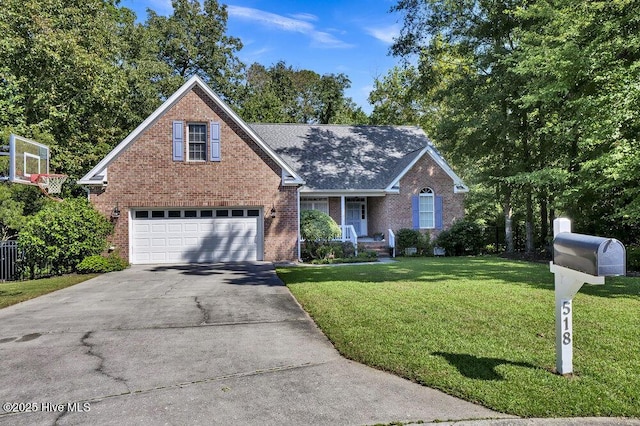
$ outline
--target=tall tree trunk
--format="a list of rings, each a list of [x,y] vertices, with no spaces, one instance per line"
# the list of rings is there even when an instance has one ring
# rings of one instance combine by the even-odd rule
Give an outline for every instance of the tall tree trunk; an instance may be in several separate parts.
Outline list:
[[[533,227],[533,198],[532,194],[531,187],[526,188],[526,219],[525,230],[526,234],[525,251],[528,255],[529,254],[533,253],[535,249],[534,234]]]
[[[507,193],[506,193],[503,207],[505,223],[505,237],[506,253],[514,253],[514,243],[513,234],[512,219],[513,211],[511,203],[511,190],[507,188]]]
[[[539,195],[540,205],[540,222],[541,226],[540,241],[540,247],[546,248],[548,241],[549,232],[548,207],[547,199],[548,195],[546,190],[542,190]]]

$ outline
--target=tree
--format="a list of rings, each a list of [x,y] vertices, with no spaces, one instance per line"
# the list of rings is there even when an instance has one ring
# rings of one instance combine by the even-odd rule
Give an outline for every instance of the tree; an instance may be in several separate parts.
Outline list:
[[[311,70],[299,70],[286,65],[283,60],[268,68],[256,63],[252,64],[248,70],[244,96],[239,108],[240,115],[247,121],[259,122],[325,124],[333,123],[354,124],[368,121],[365,114],[355,106],[350,98],[345,97],[344,92],[351,85],[349,80],[345,74],[329,74],[321,76]]]
[[[24,213],[24,204],[13,199],[8,185],[0,185],[0,241],[5,241],[15,237],[24,224],[25,220]]]
[[[404,67],[396,66],[381,78],[376,78],[374,82],[374,89],[370,94],[368,100],[374,107],[371,117],[372,124],[389,125],[419,125],[423,128],[427,128],[421,123],[429,117],[427,108],[423,104],[427,98],[420,93],[419,74],[416,66],[408,65]]]
[[[154,79],[159,73],[147,57],[135,57],[138,53],[149,51],[151,39],[139,36],[143,32],[134,22],[134,16],[128,9],[116,7],[115,0],[76,0],[61,3],[55,0],[4,0],[0,17],[0,32],[4,35],[0,41],[0,90],[3,106],[0,116],[0,130],[9,130],[50,145],[52,149],[52,169],[78,177],[101,158],[159,104],[158,92],[151,89]]]
[[[158,45],[158,59],[167,65],[171,71],[168,95],[172,93],[187,79],[194,75],[201,77],[220,97],[233,104],[238,100],[240,83],[244,66],[235,54],[243,47],[240,39],[226,35],[227,14],[226,5],[221,5],[215,0],[204,0],[203,5],[197,0],[172,0],[173,14],[167,17],[161,16],[149,9],[146,25]]]

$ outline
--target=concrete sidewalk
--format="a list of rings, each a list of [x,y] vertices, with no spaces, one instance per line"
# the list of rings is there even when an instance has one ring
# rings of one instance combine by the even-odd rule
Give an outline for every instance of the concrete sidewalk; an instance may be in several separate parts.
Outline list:
[[[28,413],[0,413],[0,424],[14,425],[93,424],[184,424],[301,425],[385,424],[393,422],[461,422],[465,424],[549,424],[549,420],[518,420],[342,358],[303,311],[267,263],[218,265],[135,266],[126,271],[109,274],[0,311],[0,403],[14,403],[9,409],[37,411]]]

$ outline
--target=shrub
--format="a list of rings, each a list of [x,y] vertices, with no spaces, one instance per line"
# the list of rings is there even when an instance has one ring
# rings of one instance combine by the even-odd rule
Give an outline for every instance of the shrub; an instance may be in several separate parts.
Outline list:
[[[640,246],[631,246],[627,248],[627,269],[633,271],[640,272]]]
[[[128,263],[115,252],[106,257],[99,255],[94,255],[86,257],[85,259],[76,266],[76,271],[81,274],[94,273],[103,273],[122,270],[128,268]]]
[[[443,231],[439,234],[436,240],[436,245],[445,249],[448,256],[475,255],[480,254],[484,246],[483,229],[477,222],[461,220],[454,223],[449,230]]]
[[[112,225],[84,199],[70,199],[60,202],[51,202],[36,214],[31,216],[19,233],[18,244],[23,251],[28,262],[28,266],[33,273],[36,267],[43,267],[50,264],[58,274],[73,270],[80,261],[89,256],[101,253],[105,248],[107,243],[106,239],[112,229]]]
[[[318,257],[326,259],[329,258],[341,258],[344,256],[342,242],[329,242],[327,243],[321,243],[316,251]]]
[[[417,254],[424,255],[429,254],[430,247],[431,247],[429,234],[424,234],[417,230],[406,228],[402,228],[396,232],[396,249],[398,254],[404,254],[406,248],[415,247],[417,250]]]
[[[341,236],[341,229],[333,219],[326,213],[316,210],[306,210],[301,212],[300,219],[300,228],[301,236],[305,241],[304,249],[302,253],[303,260],[307,260],[313,258],[324,257],[318,254],[318,249],[333,239]]]

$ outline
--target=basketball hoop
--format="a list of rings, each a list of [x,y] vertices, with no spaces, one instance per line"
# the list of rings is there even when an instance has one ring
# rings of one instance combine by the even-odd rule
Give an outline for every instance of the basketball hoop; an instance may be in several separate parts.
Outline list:
[[[65,182],[68,177],[67,175],[59,174],[32,174],[30,177],[31,182],[39,186],[43,193],[48,196],[58,201],[62,201],[59,199],[51,196],[50,194],[57,194],[61,193],[63,183]]]

